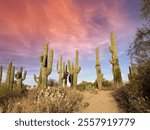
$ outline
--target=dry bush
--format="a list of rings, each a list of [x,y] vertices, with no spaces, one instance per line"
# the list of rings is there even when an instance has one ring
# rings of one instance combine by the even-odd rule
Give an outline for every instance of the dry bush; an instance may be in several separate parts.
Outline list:
[[[79,110],[83,97],[82,95],[77,93],[77,92],[58,87],[49,87],[47,88],[38,88],[30,91],[27,97],[25,97],[21,99],[17,99],[13,102],[9,102],[8,108],[7,112],[26,112],[30,113],[34,112],[41,113],[52,113],[50,112],[57,113],[55,112],[60,113],[76,112]]]
[[[127,84],[127,85],[115,91],[114,94],[115,99],[119,102],[121,108],[122,107],[126,109],[126,112],[132,112],[137,113],[150,112],[150,102],[148,98],[144,98],[137,93],[136,90],[137,89],[132,89],[134,88],[136,88],[136,86],[133,86],[133,88],[131,87],[131,84]]]
[[[27,94],[26,92],[25,94],[25,91],[20,92],[20,88],[19,90],[15,85],[13,91],[10,91],[10,88],[9,90],[5,84],[2,84],[0,87],[0,112],[7,112],[8,108],[9,110],[9,105],[7,104],[10,104],[17,100],[19,100]]]

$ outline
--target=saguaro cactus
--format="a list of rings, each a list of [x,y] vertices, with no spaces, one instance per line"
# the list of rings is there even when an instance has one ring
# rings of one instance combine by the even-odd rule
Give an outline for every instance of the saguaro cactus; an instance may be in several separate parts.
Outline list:
[[[114,81],[114,86],[117,87],[121,86],[122,84],[122,80],[120,67],[117,53],[117,48],[116,44],[115,35],[113,31],[111,34],[111,44],[109,48],[109,49],[112,54],[112,60],[111,58],[110,62],[112,65],[112,69]]]
[[[64,61],[63,64],[63,74],[64,86],[67,87],[67,79],[68,75],[67,66]]]
[[[99,56],[99,50],[100,49],[96,48],[96,66],[95,64],[96,69],[97,79],[98,89],[101,89],[102,87],[102,77],[101,68]]]
[[[14,80],[14,76],[15,68],[12,63],[13,62],[9,62],[8,64],[7,71],[6,79],[5,83],[6,83],[8,89],[11,90],[13,89]]]
[[[73,62],[71,66],[70,61],[71,60],[68,60],[68,64],[69,72],[69,81],[71,85],[69,86],[73,87],[73,77],[74,71],[74,67]]]
[[[15,74],[15,78],[17,79],[17,84],[20,90],[22,89],[22,83],[25,79],[26,77],[27,71],[24,71],[24,75],[23,73],[22,75],[23,67],[20,67],[19,71]]]
[[[131,64],[129,67],[129,71],[128,78],[131,82],[133,80],[136,75],[137,71],[136,73],[136,66],[135,65],[131,60],[130,64]]]
[[[3,70],[1,64],[0,67],[0,85],[2,81],[2,72]]]
[[[63,83],[63,69],[62,56],[60,56],[60,62],[57,61],[56,68],[56,70],[59,75],[59,86],[62,87]]]
[[[73,81],[73,85],[76,89],[77,86],[77,82],[78,74],[79,73],[81,69],[82,68],[78,66],[78,57],[79,53],[80,52],[76,51],[76,57],[74,69]]]
[[[52,70],[53,58],[53,50],[50,50],[49,57],[48,59],[48,43],[46,43],[44,47],[43,56],[42,54],[39,58],[40,63],[41,61],[41,65],[39,77],[38,77],[35,75],[34,74],[34,79],[37,84],[38,82],[38,86],[47,87],[48,74],[49,75],[50,75]]]

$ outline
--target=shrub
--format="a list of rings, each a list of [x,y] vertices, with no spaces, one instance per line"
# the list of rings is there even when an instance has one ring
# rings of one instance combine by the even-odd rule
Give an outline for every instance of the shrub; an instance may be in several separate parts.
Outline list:
[[[65,112],[77,112],[80,107],[80,104],[83,98],[83,96],[82,95],[70,90],[68,91],[67,89],[55,87],[50,87],[46,88],[39,88],[31,90],[27,96],[21,99],[16,99],[15,101],[11,102],[9,102],[9,106],[7,112],[51,112],[49,113],[54,112],[52,113],[58,112],[56,113]]]
[[[138,90],[134,88],[137,88],[136,84],[131,83],[127,84],[123,87],[114,92],[114,96],[117,101],[119,102],[121,108],[122,107],[126,109],[126,112],[150,112],[150,102],[148,98],[146,98],[148,97],[144,98],[141,96],[139,94],[136,90]]]
[[[96,85],[94,83],[90,82],[83,81],[79,84],[78,83],[77,89],[80,91],[88,90],[87,91],[96,89]]]

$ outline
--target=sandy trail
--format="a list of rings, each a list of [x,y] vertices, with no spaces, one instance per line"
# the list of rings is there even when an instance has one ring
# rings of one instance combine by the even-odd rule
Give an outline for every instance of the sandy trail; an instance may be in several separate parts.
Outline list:
[[[89,106],[81,109],[80,112],[91,113],[114,113],[123,112],[125,111],[120,108],[119,107],[117,103],[112,95],[113,91],[99,91],[98,94],[92,94],[88,92],[82,92],[83,96],[84,94],[84,98],[83,102],[88,102],[89,104]]]

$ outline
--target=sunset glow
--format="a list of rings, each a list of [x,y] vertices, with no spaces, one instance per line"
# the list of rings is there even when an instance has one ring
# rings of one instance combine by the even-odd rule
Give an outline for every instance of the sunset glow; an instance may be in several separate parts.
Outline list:
[[[119,61],[121,68],[123,79],[124,81],[127,80],[128,68],[130,62],[127,53],[128,48],[134,37],[134,34],[136,30],[138,25],[140,25],[140,19],[138,11],[139,5],[139,0],[70,0],[0,0],[0,62],[4,67],[4,72],[3,79],[5,79],[6,68],[8,61],[12,60],[17,70],[19,66],[23,66],[25,71],[27,69],[27,77],[25,83],[31,84],[35,84],[33,77],[34,74],[39,74],[40,64],[38,60],[38,56],[40,56],[42,52],[45,41],[49,41],[49,49],[54,49],[54,61],[52,74],[48,77],[58,80],[58,76],[56,72],[56,60],[59,60],[59,56],[62,55],[64,60],[67,62],[68,58],[69,59],[74,62],[75,60],[75,51],[79,49],[79,64],[81,67],[81,71],[79,75],[79,82],[84,80],[91,81],[95,81],[96,77],[95,66],[95,51],[96,47],[99,47],[102,70],[103,75],[104,73],[104,78],[112,80],[111,64],[108,62],[111,57],[108,47],[110,43],[110,32],[114,31],[116,35],[118,51],[119,55]]]

